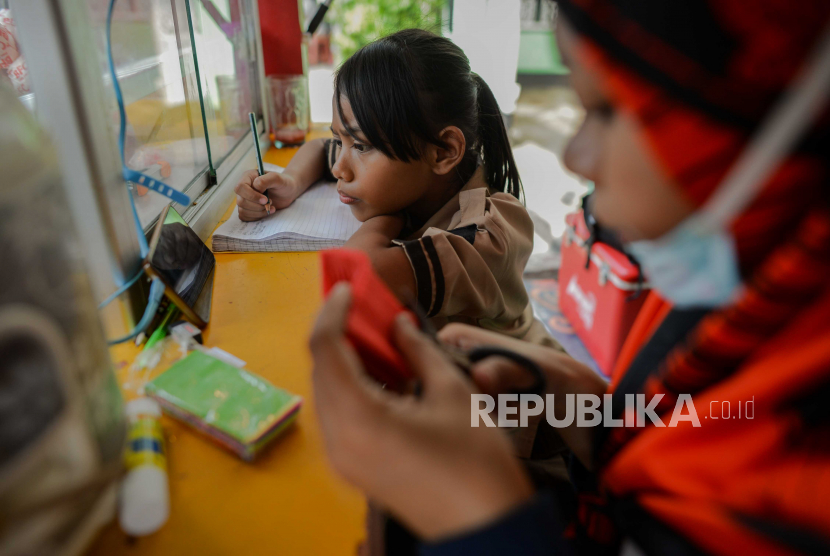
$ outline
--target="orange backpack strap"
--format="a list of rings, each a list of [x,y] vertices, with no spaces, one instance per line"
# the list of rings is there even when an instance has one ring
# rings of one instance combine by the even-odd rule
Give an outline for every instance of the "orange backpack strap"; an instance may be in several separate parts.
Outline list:
[[[609,392],[613,392],[619,381],[630,366],[638,353],[662,322],[666,316],[672,309],[672,305],[661,298],[653,291],[649,291],[646,299],[624,343],[612,372]]]

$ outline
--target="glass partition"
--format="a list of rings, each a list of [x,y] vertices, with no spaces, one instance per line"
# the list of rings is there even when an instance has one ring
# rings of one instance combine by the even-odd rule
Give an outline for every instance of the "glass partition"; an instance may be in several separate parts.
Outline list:
[[[263,121],[258,52],[258,28],[255,0],[116,0],[113,13],[111,35],[113,62],[122,93],[127,117],[124,150],[125,165],[188,195],[193,203],[209,187],[228,174],[242,154],[227,157],[241,141],[251,143],[248,113],[253,111]],[[110,0],[70,0],[79,4],[66,13],[71,18],[83,18],[84,36],[97,53],[74,62],[83,66],[86,81],[101,75],[106,99],[94,103],[108,122],[114,141],[118,138],[120,124],[119,111],[108,63],[107,18]],[[19,47],[15,22],[9,4],[18,6],[19,11],[39,12],[26,0],[0,0],[0,86],[13,87],[27,106],[33,110],[35,97],[28,80],[27,67]],[[147,230],[170,200],[136,184],[132,191],[141,224]],[[51,61],[48,56],[39,63],[48,68]],[[186,213],[189,207],[176,205],[180,212]]]
[[[194,36],[203,84],[204,105],[210,148],[214,165],[218,166],[237,143],[250,130],[248,116],[249,111],[262,114],[257,102],[257,65],[256,50],[249,24],[251,11],[247,0],[189,0],[191,10]]]
[[[207,165],[207,154],[198,96],[195,86],[195,65],[191,48],[180,40],[182,33],[187,34],[187,23],[170,0],[145,0],[137,3],[123,0],[115,4],[112,27],[112,47],[114,63],[123,94],[128,121],[125,144],[125,160],[127,165],[192,196],[190,187]],[[113,130],[117,133],[119,125],[118,111],[107,63],[106,20],[109,0],[87,0],[98,47],[100,65],[105,84],[112,93],[110,104],[107,108]],[[142,226],[149,225],[169,201],[164,197],[149,193],[146,188],[137,185],[135,200]]]
[[[128,121],[125,145],[125,159],[128,166],[189,195],[192,201],[210,185],[209,170],[218,168],[224,158],[249,130],[247,116],[250,110],[258,113],[255,40],[251,36],[249,0],[118,0],[113,13],[112,34],[113,59],[124,99]],[[119,126],[118,110],[107,63],[106,19],[109,0],[86,0],[98,42],[99,61],[105,84],[112,95],[107,110],[116,134]],[[169,200],[138,185],[134,190],[136,206],[143,227],[151,225]]]

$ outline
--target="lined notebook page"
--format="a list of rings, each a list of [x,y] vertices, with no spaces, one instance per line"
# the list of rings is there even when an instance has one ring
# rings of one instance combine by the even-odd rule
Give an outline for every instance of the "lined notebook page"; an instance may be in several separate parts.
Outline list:
[[[312,186],[290,206],[256,222],[243,222],[239,218],[236,206],[230,218],[218,228],[213,237],[213,251],[224,251],[283,251],[314,250],[342,246],[360,226],[360,222],[353,216],[350,209],[339,200],[335,184],[320,182]]]

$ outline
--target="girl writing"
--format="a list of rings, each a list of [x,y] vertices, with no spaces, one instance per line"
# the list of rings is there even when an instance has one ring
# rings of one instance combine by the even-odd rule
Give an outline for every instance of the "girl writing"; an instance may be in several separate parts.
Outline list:
[[[423,30],[408,29],[375,41],[354,54],[336,73],[333,107],[332,139],[306,142],[282,174],[247,172],[236,188],[240,219],[257,220],[284,208],[322,177],[336,180],[340,199],[363,224],[345,246],[366,251],[379,275],[402,301],[416,300],[438,329],[451,320],[471,324],[546,344],[553,342],[533,316],[521,275],[532,250],[533,224],[521,200],[521,183],[499,107],[488,85],[471,70],[465,53],[449,40]]]

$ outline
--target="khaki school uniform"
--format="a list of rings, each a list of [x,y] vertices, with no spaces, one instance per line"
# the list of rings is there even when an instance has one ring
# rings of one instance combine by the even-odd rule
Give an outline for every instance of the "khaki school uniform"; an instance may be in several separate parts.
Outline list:
[[[507,193],[491,193],[479,168],[459,193],[434,214],[423,226],[414,231],[404,230],[403,239],[392,242],[403,247],[415,275],[418,302],[437,329],[452,321],[478,326],[532,342],[555,345],[541,323],[534,316],[522,278],[523,271],[533,247],[533,224],[526,210],[519,200]]]
[[[523,271],[533,249],[533,222],[520,201],[508,193],[491,192],[480,167],[464,187],[416,231],[406,226],[400,239],[393,241],[405,251],[415,276],[418,304],[438,330],[450,322],[462,322],[541,344],[558,346],[534,316],[522,278]],[[327,143],[327,158],[330,171],[338,154],[336,144],[332,141]]]

